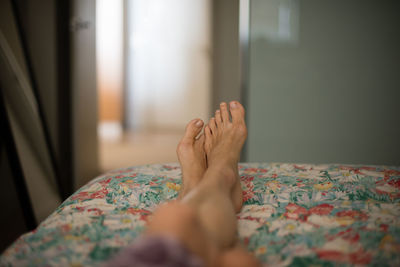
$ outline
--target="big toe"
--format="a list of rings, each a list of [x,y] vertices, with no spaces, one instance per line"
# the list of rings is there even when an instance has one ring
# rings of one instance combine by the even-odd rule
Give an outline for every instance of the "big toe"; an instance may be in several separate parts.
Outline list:
[[[185,133],[181,141],[181,142],[186,143],[192,143],[194,142],[196,137],[200,132],[202,130],[203,122],[201,119],[194,119],[188,123],[185,130]]]
[[[235,123],[241,124],[244,123],[244,117],[245,113],[244,108],[238,101],[231,101],[230,104],[230,112],[232,117],[232,121],[235,125]]]

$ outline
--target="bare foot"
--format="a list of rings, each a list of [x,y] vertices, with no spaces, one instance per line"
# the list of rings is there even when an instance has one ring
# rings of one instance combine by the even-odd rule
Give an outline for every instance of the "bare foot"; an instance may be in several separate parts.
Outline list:
[[[218,172],[220,176],[224,177],[224,182],[231,190],[231,195],[236,213],[240,211],[242,206],[242,192],[238,170],[238,163],[241,150],[247,136],[247,129],[245,123],[244,116],[245,112],[243,107],[238,101],[231,101],[229,111],[227,104],[223,102],[220,105],[220,110],[217,110],[215,114],[215,118],[211,118],[209,123],[205,128],[205,150],[207,158],[207,164],[209,169]],[[232,120],[229,118],[231,114]]]
[[[182,187],[179,194],[178,199],[180,199],[183,197],[195,187],[204,175],[206,168],[206,157],[204,149],[204,143],[205,139],[203,133],[199,138],[195,139],[201,131],[203,127],[203,121],[200,119],[194,119],[187,124],[184,136],[183,137],[178,145],[177,150],[177,155],[181,166],[182,174]]]

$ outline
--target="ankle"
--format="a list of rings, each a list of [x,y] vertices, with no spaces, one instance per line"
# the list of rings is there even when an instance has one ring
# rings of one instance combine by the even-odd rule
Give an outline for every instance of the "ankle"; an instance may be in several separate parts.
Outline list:
[[[217,179],[213,178],[214,181],[219,183],[220,184],[224,187],[231,189],[232,189],[236,182],[238,173],[237,172],[237,167],[235,166],[231,166],[228,164],[220,163],[218,164],[214,164],[210,166],[209,167],[207,171],[208,173],[212,175],[206,175],[212,177],[217,177]]]

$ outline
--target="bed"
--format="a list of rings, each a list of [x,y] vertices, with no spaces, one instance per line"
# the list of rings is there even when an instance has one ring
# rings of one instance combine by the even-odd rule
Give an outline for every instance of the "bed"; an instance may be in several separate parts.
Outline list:
[[[244,199],[243,210],[238,214],[239,230],[238,234],[241,241],[255,256],[267,266],[330,266],[339,265],[400,266],[400,167],[369,166],[317,165],[266,163],[247,163],[239,165]],[[0,257],[0,266],[96,266],[106,261],[121,249],[131,243],[145,228],[147,220],[158,204],[176,197],[181,185],[181,172],[178,164],[158,164],[139,166],[112,171],[96,178],[72,195],[33,231],[23,235],[12,244]]]

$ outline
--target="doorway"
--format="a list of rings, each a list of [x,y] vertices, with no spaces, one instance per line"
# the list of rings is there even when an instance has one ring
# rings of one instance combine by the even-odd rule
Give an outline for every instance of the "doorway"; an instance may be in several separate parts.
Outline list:
[[[205,120],[209,118],[211,86],[211,0],[149,0],[145,1],[135,0],[97,0],[97,60],[99,107],[100,162],[102,171],[136,165],[177,161],[175,150],[187,122],[196,117]]]

